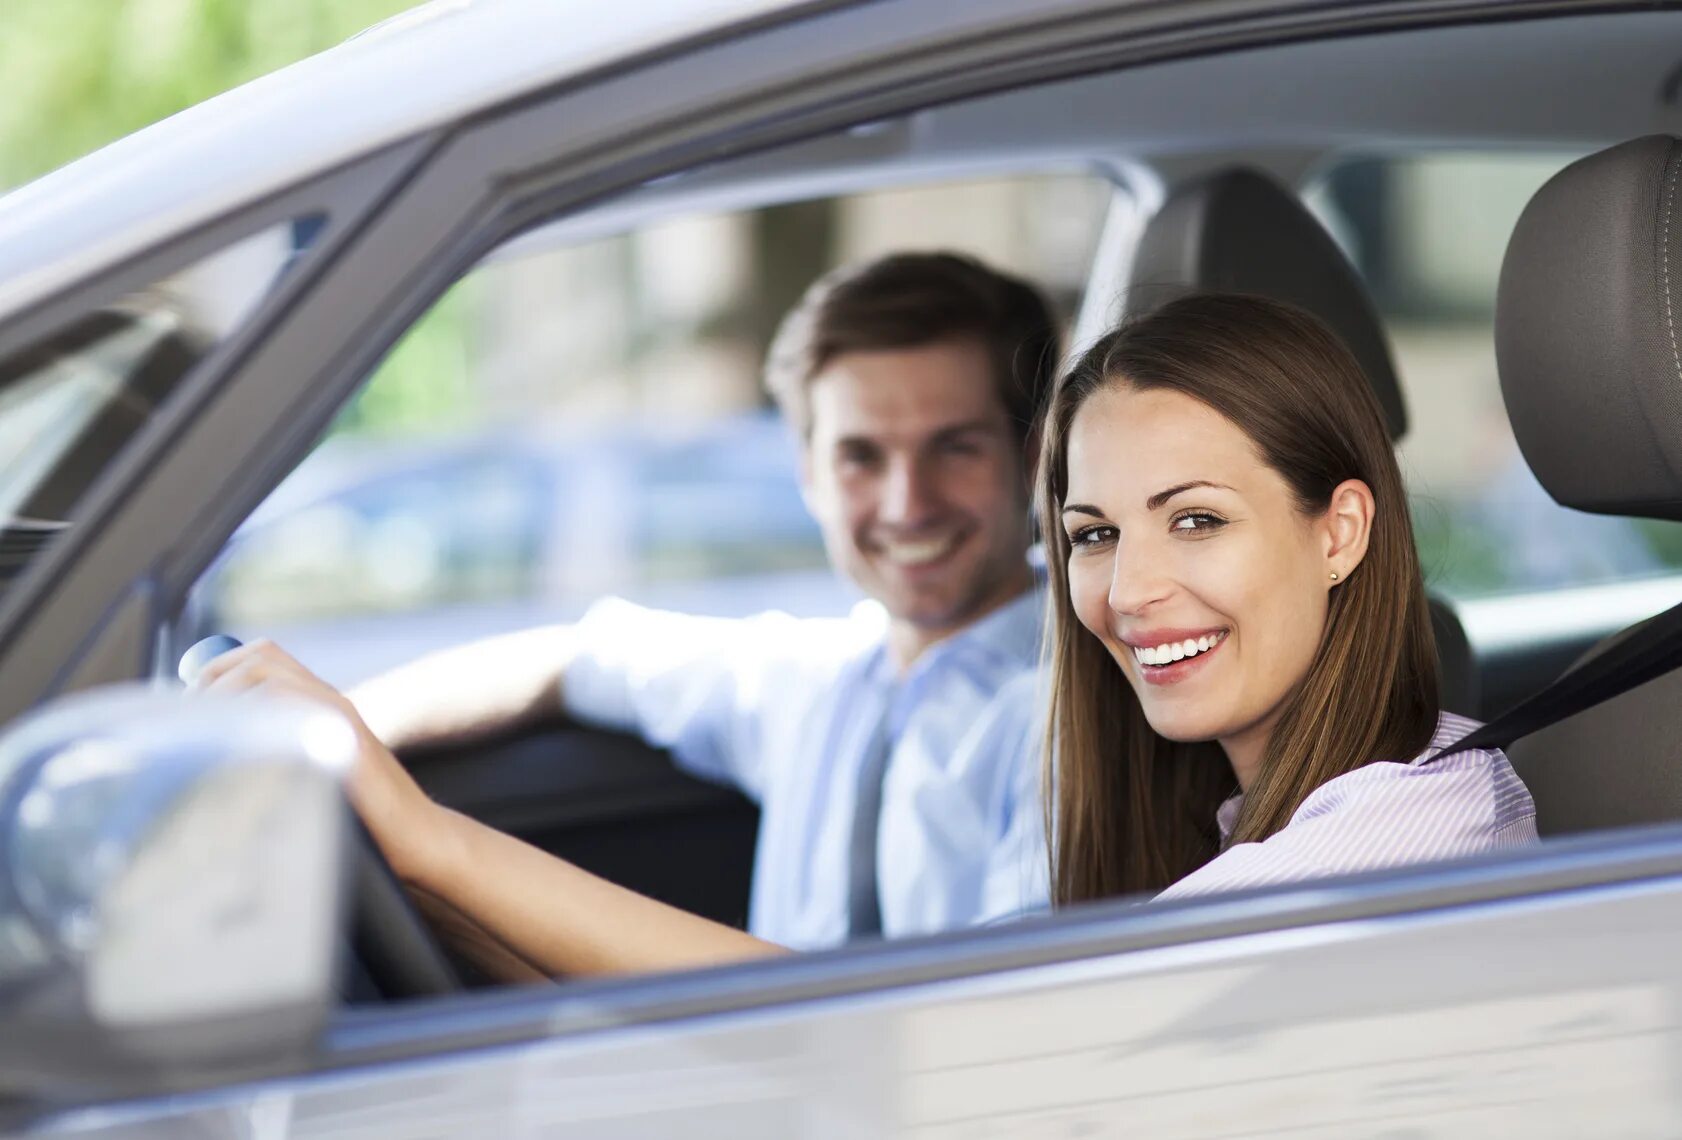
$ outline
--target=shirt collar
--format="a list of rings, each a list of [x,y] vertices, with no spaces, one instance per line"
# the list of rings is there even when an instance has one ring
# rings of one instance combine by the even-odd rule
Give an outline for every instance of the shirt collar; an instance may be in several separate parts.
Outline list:
[[[1216,820],[1223,848],[1230,837],[1243,805],[1243,793],[1236,792],[1222,803],[1217,810]]]
[[[1025,665],[1033,665],[1038,658],[1044,609],[1044,595],[1037,583],[1020,595],[983,617],[952,637],[933,647],[933,651],[958,652],[976,649],[997,654]]]
[[[1035,585],[952,636],[935,644],[922,654],[907,673],[906,680],[953,662],[972,659],[975,654],[998,657],[1023,667],[1034,666],[1039,656],[1044,607],[1044,594],[1037,580]],[[854,620],[864,620],[867,610],[871,620],[880,622],[880,636],[862,663],[864,674],[876,683],[891,684],[898,680],[887,650],[887,623],[885,610],[873,599],[855,606]]]

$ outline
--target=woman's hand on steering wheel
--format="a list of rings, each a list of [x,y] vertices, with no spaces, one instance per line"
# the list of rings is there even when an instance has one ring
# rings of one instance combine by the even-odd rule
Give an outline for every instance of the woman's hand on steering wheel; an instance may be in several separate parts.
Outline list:
[[[202,668],[193,687],[206,691],[228,693],[255,691],[288,696],[330,708],[341,715],[354,730],[357,741],[357,759],[346,788],[349,798],[400,880],[413,883],[426,878],[424,861],[438,853],[447,828],[441,826],[442,808],[429,798],[393,754],[369,728],[351,700],[319,678],[274,643],[264,639],[221,653]]]

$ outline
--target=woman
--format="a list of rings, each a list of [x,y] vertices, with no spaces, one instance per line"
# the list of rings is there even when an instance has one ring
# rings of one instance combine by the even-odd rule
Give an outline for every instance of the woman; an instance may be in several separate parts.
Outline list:
[[[1498,751],[1464,751],[1425,761],[1475,726],[1439,712],[1433,639],[1402,483],[1378,404],[1353,357],[1316,319],[1287,306],[1250,296],[1204,295],[1183,298],[1107,335],[1085,353],[1057,388],[1045,424],[1040,499],[1053,606],[1048,754],[1055,743],[1053,899],[1061,904],[1147,890],[1174,897],[1504,848],[1536,839],[1534,809],[1526,790]]]
[[[1423,763],[1429,749],[1454,740],[1470,723],[1438,714],[1434,651],[1400,478],[1375,400],[1351,355],[1311,317],[1260,299],[1203,294],[1172,303],[1113,332],[1088,351],[1059,386],[1046,419],[1040,501],[1052,582],[1052,685],[1047,756],[1055,756],[1052,899],[1060,904],[1141,891],[1186,894],[1493,849],[1535,838],[1530,799],[1499,752],[1464,752]],[[257,643],[216,659],[198,682],[215,690],[277,689],[332,703],[349,717],[363,745],[350,793],[401,879],[458,948],[503,977],[518,978],[700,966],[777,952],[779,948],[618,887],[430,801],[344,699],[271,644]]]

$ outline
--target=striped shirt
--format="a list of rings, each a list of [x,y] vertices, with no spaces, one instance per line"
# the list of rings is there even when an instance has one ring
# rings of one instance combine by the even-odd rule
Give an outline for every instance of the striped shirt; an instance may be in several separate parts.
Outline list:
[[[1157,896],[1161,899],[1178,899],[1516,848],[1538,840],[1534,806],[1529,793],[1500,750],[1468,749],[1425,763],[1426,758],[1477,728],[1478,722],[1444,712],[1429,747],[1409,762],[1375,761],[1324,783],[1307,797],[1284,828],[1263,841],[1235,844]],[[1243,803],[1237,794],[1222,804],[1216,817],[1224,843]]]

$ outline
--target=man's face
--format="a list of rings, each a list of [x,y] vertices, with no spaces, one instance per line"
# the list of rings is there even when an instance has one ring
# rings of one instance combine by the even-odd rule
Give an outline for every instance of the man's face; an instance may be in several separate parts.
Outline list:
[[[896,625],[913,627],[924,643],[950,634],[1021,592],[1030,582],[1024,554],[1030,541],[1026,482],[1020,438],[998,395],[988,356],[980,344],[966,340],[907,349],[847,353],[836,358],[810,382],[811,429],[803,455],[803,484],[808,504],[822,527],[829,556],[837,569],[885,606]]]

